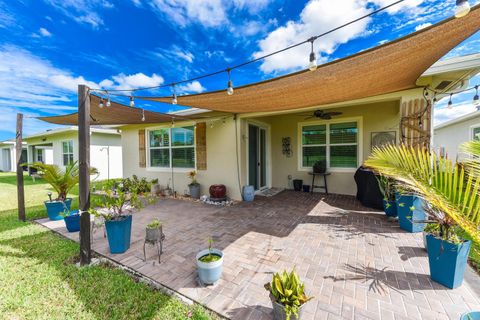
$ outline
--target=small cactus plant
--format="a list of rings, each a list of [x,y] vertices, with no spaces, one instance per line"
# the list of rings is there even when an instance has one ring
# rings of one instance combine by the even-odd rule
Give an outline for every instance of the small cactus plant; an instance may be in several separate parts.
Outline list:
[[[307,297],[304,290],[304,283],[302,283],[294,269],[289,274],[286,270],[281,273],[275,273],[270,283],[265,284],[265,289],[270,292],[276,302],[284,306],[286,316],[286,320],[290,320],[292,313],[298,320],[298,311],[301,306],[313,298],[311,297]]]

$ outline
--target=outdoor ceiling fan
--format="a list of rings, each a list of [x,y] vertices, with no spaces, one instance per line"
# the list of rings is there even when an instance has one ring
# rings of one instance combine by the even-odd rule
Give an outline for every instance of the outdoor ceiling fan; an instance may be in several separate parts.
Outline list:
[[[332,119],[333,116],[337,116],[342,114],[342,112],[326,112],[323,110],[316,110],[312,113],[314,114],[301,114],[298,116],[307,116],[305,119],[305,120],[313,118],[317,118],[321,119],[328,120]]]

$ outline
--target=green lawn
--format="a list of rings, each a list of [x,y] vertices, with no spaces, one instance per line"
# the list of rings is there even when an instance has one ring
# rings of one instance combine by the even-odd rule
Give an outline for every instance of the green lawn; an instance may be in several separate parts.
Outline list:
[[[16,204],[16,191],[14,174],[0,173],[0,292],[0,314],[2,319],[212,319],[211,315],[199,306],[187,306],[177,300],[133,280],[123,271],[106,266],[78,268],[72,263],[79,251],[78,244],[60,237],[35,224],[18,222],[16,209],[10,208]],[[50,188],[40,181],[34,183],[27,177],[25,189],[28,202],[27,217],[30,219],[47,216],[42,204]],[[75,198],[72,206],[78,207],[78,202]]]

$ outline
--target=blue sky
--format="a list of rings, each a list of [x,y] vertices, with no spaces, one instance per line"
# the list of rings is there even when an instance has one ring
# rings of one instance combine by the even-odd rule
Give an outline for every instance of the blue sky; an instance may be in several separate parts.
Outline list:
[[[296,0],[286,1],[264,0],[127,0],[119,1],[96,0],[0,0],[0,124],[0,141],[14,137],[15,114],[20,111],[25,114],[25,133],[30,134],[52,127],[31,117],[70,113],[76,110],[76,88],[78,83],[84,83],[92,87],[117,88],[133,88],[169,83],[225,68],[298,42],[349,21],[390,3],[395,0]],[[455,0],[408,0],[385,12],[334,33],[314,43],[319,62],[331,61],[400,37],[451,16],[455,5]],[[232,80],[236,86],[270,78],[307,67],[309,49],[307,45],[263,61],[232,72]],[[436,117],[439,122],[475,110],[470,103],[473,93],[457,97],[453,111],[446,108],[446,100],[437,105]],[[227,80],[225,74],[187,84],[178,88],[179,93],[192,93],[225,88]],[[449,57],[480,52],[480,32],[450,52]],[[165,112],[171,109],[171,105],[136,102],[148,109]],[[167,88],[150,94],[170,94]],[[472,83],[480,83],[478,75]]]

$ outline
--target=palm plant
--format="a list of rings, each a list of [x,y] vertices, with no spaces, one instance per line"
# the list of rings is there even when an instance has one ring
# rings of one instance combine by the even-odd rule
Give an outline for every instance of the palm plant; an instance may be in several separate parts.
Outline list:
[[[41,172],[44,180],[52,186],[52,187],[58,194],[56,201],[65,201],[69,192],[74,187],[79,183],[79,169],[76,161],[68,165],[63,169],[56,165],[46,164],[40,162],[36,162],[28,165],[34,168]],[[94,168],[90,168],[90,174],[96,174],[99,172]]]
[[[394,179],[410,192],[423,198],[427,204],[425,209],[431,219],[440,226],[438,236],[445,240],[451,241],[456,239],[456,226],[460,227],[476,242],[480,241],[479,227],[480,223],[480,173],[480,142],[472,141],[464,144],[461,149],[471,155],[468,161],[461,163],[454,163],[450,160],[440,157],[426,149],[403,146],[394,146],[390,145],[375,149],[365,164],[383,175]]]

